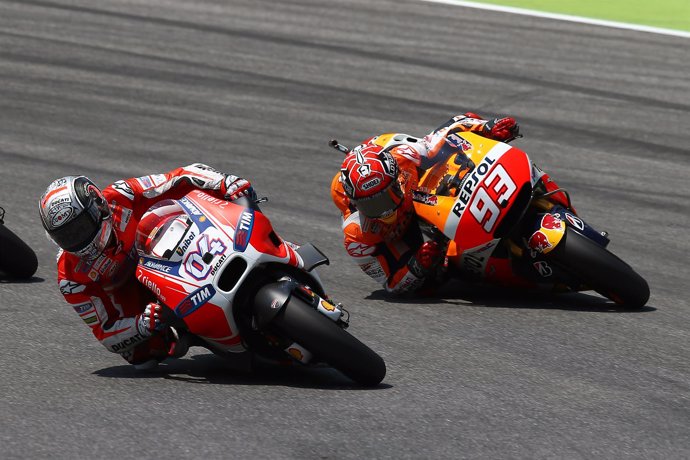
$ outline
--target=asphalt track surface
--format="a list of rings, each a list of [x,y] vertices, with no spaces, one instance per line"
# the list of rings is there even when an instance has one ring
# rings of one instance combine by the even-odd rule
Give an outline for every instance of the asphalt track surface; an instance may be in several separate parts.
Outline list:
[[[41,265],[33,281],[0,284],[0,458],[574,458],[690,458],[690,396],[688,270],[690,63],[686,39],[410,1],[107,1],[1,1],[0,9],[0,203],[8,212],[6,223],[36,249]],[[380,388],[360,390],[335,371],[264,368],[250,374],[227,369],[222,361],[201,350],[143,377],[97,343],[60,296],[55,284],[54,247],[43,237],[35,202],[52,178],[82,172],[103,186],[119,178],[163,171],[198,160],[249,178],[271,201],[263,207],[282,237],[299,242],[313,242],[330,256],[332,264],[320,272],[331,296],[347,305],[352,315],[351,332],[385,357],[389,372]],[[349,145],[382,131],[424,134],[451,116],[467,109],[488,115],[515,114],[526,136],[516,143],[570,192],[583,218],[612,235],[610,248],[649,280],[652,293],[647,309],[622,313],[594,294],[537,297],[455,285],[437,299],[390,300],[346,258],[339,232],[339,218],[329,199],[328,184],[341,159],[325,145],[332,136]]]

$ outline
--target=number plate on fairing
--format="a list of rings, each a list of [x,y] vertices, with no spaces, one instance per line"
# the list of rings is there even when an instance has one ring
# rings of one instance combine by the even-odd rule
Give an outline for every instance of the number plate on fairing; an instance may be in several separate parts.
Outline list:
[[[459,189],[459,193],[447,218],[443,230],[444,234],[453,239],[462,251],[481,246],[495,239],[494,233],[514,202],[522,185],[531,183],[531,165],[525,153],[506,144],[486,140],[484,144],[487,148],[486,153],[476,152],[472,158],[477,166],[464,177]]]

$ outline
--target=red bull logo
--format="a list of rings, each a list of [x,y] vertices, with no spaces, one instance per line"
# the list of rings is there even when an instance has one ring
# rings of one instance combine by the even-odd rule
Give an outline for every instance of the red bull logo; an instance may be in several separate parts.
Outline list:
[[[545,214],[542,218],[541,223],[541,227],[548,229],[557,230],[561,230],[563,225],[563,221],[556,216],[551,214]]]
[[[545,233],[540,230],[534,233],[530,238],[528,242],[528,245],[531,249],[541,253],[553,247]]]

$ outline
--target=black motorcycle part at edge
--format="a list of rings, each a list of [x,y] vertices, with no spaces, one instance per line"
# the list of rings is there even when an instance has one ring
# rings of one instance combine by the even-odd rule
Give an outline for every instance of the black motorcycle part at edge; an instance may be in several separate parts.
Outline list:
[[[650,294],[648,283],[627,264],[612,253],[568,226],[563,240],[549,255],[550,260],[564,270],[574,275],[592,289],[628,309],[638,309],[643,307],[648,301]]]
[[[329,266],[329,259],[317,248],[311,243],[306,244],[301,246],[295,251],[302,257],[304,264],[304,269],[307,271],[311,271],[316,267],[324,264]]]
[[[382,358],[360,341],[296,296],[292,296],[274,318],[269,327],[274,329],[282,336],[288,337],[313,353],[318,359],[327,363],[361,385],[368,386],[378,385],[386,375],[386,367]]]
[[[270,323],[285,306],[292,295],[292,292],[298,284],[290,279],[277,282],[268,284],[259,289],[254,299],[253,306],[253,310],[256,320],[256,324],[259,329],[263,329]]]
[[[0,270],[13,277],[27,279],[32,277],[35,273],[38,267],[38,261],[35,252],[19,237],[1,223],[0,224]]]

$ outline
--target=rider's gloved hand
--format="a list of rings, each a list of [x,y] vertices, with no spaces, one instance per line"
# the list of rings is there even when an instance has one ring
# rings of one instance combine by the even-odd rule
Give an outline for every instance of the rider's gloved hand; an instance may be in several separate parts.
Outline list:
[[[138,332],[144,337],[148,337],[164,329],[165,325],[162,320],[162,310],[159,304],[152,302],[146,305],[144,312],[136,316],[136,323]]]
[[[514,118],[510,117],[506,117],[502,118],[498,118],[488,121],[484,126],[482,130],[483,135],[492,139],[503,142],[507,142],[516,138],[519,134],[519,126]]]
[[[423,243],[414,256],[410,260],[408,266],[411,272],[417,277],[421,278],[428,274],[432,269],[436,268],[445,257],[442,247],[435,241],[428,241]]]
[[[221,191],[226,199],[232,201],[244,196],[255,199],[256,198],[256,194],[249,181],[234,175],[228,175],[222,183],[221,186]]]

